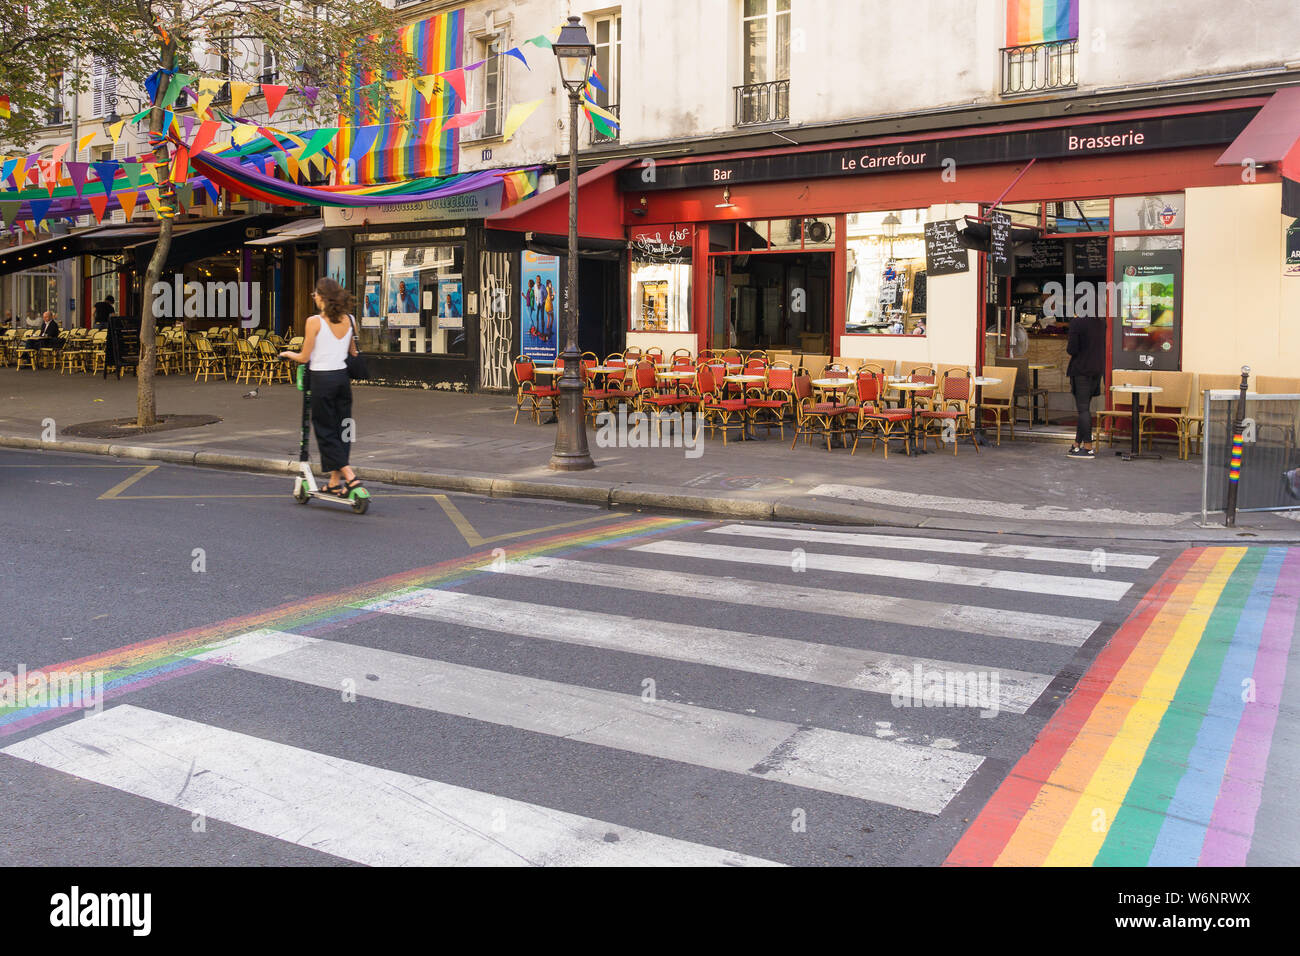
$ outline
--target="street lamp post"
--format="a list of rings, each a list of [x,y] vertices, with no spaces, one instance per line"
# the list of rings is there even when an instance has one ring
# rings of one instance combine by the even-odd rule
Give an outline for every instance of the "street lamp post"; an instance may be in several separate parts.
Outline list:
[[[563,371],[558,386],[560,394],[556,442],[549,466],[553,470],[586,470],[596,466],[589,453],[582,402],[583,387],[578,340],[577,161],[577,129],[580,98],[587,81],[595,49],[578,17],[572,16],[561,30],[558,40],[553,45],[560,69],[562,81],[569,94],[569,221],[567,285],[562,321],[564,338]]]

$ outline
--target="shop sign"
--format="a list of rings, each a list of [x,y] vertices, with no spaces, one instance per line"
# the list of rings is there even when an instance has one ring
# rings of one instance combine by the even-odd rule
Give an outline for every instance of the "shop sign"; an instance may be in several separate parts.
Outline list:
[[[501,211],[503,185],[493,184],[476,191],[432,200],[377,206],[351,207],[324,207],[323,214],[325,228],[366,225],[460,219],[474,219],[494,215]]]
[[[690,255],[694,236],[694,226],[690,224],[667,224],[669,225],[642,227],[632,230],[630,236],[633,258],[657,261],[680,261]]]
[[[689,162],[676,165],[659,164],[651,181],[645,181],[640,167],[619,172],[621,188],[634,192],[728,184],[845,176],[996,163],[1014,163],[1035,159],[1072,158],[1220,144],[1233,141],[1258,111],[1252,108],[1041,129],[1010,130],[1002,133],[861,146],[832,150],[813,149],[717,162]]]
[[[1285,261],[1284,276],[1300,277],[1300,218],[1293,221],[1286,233]]]

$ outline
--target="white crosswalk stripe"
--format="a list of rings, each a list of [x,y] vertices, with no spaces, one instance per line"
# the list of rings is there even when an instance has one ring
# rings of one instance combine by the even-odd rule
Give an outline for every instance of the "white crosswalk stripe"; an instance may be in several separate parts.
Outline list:
[[[1086,642],[1100,624],[1097,620],[907,598],[884,594],[858,593],[804,585],[792,585],[690,573],[678,570],[656,569],[651,573],[642,568],[545,556],[491,565],[494,572],[543,580],[764,608],[790,609],[849,618],[950,630],[956,632],[1077,647]]]
[[[72,722],[4,749],[2,753],[210,818],[356,862],[379,866],[408,865],[764,865],[762,860],[317,753],[129,705],[119,705],[91,718]]]
[[[1130,583],[1097,577],[1087,578],[1050,575],[1027,572],[965,567],[926,562],[805,552],[800,558],[807,570],[823,570],[850,574],[888,577],[941,584],[1000,589],[1020,592],[1113,601],[1122,598],[1130,588]],[[688,558],[782,567],[790,567],[793,559],[790,551],[701,544],[681,541],[665,540],[638,545],[629,550]]]
[[[351,679],[359,694],[386,701],[717,770],[749,775],[929,813],[938,813],[983,761],[981,756],[873,738],[662,700],[648,702],[640,697],[482,669],[371,648],[273,632],[249,632],[208,653],[205,658],[253,672],[335,690]],[[378,679],[358,681],[358,675],[372,675]]]
[[[906,676],[918,663],[925,670],[968,670],[969,666],[948,661],[859,650],[809,641],[650,620],[442,590],[418,589],[396,599],[362,605],[365,609],[536,638],[592,646],[886,694],[897,685],[899,674]],[[1000,668],[998,708],[1022,714],[1051,682],[1051,676]]]
[[[856,532],[844,532],[793,528],[776,525],[766,526],[731,524],[709,529],[708,533],[715,534],[811,543],[833,544],[875,549],[897,549],[1082,565],[1092,567],[1134,569],[1150,568],[1158,558],[1154,555],[1134,554],[1097,549],[1089,550],[998,544],[939,538],[931,538]]]

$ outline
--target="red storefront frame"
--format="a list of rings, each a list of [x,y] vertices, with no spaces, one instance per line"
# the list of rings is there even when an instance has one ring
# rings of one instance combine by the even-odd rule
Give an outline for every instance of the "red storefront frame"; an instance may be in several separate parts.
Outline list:
[[[695,227],[692,310],[697,347],[705,349],[710,316],[708,226],[715,223],[778,218],[815,217],[836,220],[834,283],[831,304],[832,352],[836,354],[845,331],[844,214],[924,207],[940,204],[977,204],[993,202],[1023,169],[1024,163],[980,165],[961,169],[950,182],[933,170],[884,173],[865,176],[758,183],[727,183],[731,208],[719,209],[723,185],[647,193],[624,192],[624,221],[640,232],[647,227],[636,222],[642,212],[659,224],[692,223]],[[1106,197],[1178,192],[1194,187],[1240,185],[1240,169],[1214,166],[1223,146],[1209,146],[1115,155],[1037,161],[1003,199],[1004,203],[1057,201],[1065,198]],[[976,360],[982,361],[982,294],[978,289],[971,313]],[[1278,181],[1276,171],[1259,170],[1256,182]]]

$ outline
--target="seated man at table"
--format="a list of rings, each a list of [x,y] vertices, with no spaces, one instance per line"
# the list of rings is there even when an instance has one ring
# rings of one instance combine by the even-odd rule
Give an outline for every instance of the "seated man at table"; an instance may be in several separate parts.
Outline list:
[[[60,326],[51,311],[46,311],[43,315],[43,321],[39,335],[26,340],[25,347],[34,349],[51,348],[57,349],[61,347],[60,332]]]

